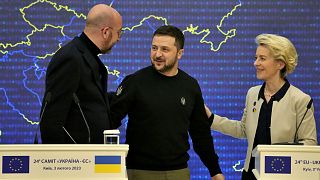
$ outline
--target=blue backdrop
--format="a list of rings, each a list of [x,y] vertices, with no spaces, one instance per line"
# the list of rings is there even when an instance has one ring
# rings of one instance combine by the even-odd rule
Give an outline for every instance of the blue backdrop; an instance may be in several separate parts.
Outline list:
[[[110,73],[109,84],[109,89],[114,91],[125,75],[132,73],[150,64],[149,56],[152,33],[159,26],[165,24],[175,25],[184,31],[186,41],[184,54],[180,62],[180,67],[198,80],[202,89],[205,102],[215,113],[235,119],[241,119],[247,90],[252,86],[263,83],[255,78],[255,70],[253,65],[256,46],[253,39],[260,33],[273,33],[288,37],[295,45],[299,54],[299,63],[295,72],[287,78],[290,82],[313,97],[318,131],[320,130],[319,124],[320,114],[319,108],[320,104],[320,0],[301,1],[297,0],[266,0],[262,1],[250,0],[229,0],[201,1],[189,0],[180,1],[164,0],[160,1],[152,0],[115,0],[111,1],[93,0],[82,1],[74,0],[2,0],[0,6],[0,107],[0,144],[32,143],[39,120],[39,115],[43,93],[46,68],[53,54],[63,45],[82,32],[87,12],[94,4],[105,3],[114,7],[122,14],[124,33],[120,41],[114,48],[112,54],[100,56]],[[232,138],[216,132],[212,132],[216,149],[220,157],[220,162],[227,179],[239,179],[244,162],[246,147],[246,141]],[[209,179],[209,173],[191,149],[190,152],[191,158],[189,162],[192,179]],[[126,130],[124,124],[120,131]],[[122,133],[122,142],[124,142],[124,133]]]

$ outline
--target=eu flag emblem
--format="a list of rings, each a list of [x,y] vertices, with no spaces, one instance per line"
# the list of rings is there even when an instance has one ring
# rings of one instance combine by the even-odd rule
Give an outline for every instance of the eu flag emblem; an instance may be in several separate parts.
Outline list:
[[[29,156],[3,156],[2,159],[2,172],[3,174],[8,173],[29,173]]]
[[[265,156],[265,173],[269,173],[284,174],[291,174],[291,157],[289,156]]]

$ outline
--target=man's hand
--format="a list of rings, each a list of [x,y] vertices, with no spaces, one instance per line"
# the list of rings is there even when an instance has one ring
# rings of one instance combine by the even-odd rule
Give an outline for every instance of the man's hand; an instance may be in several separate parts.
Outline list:
[[[215,176],[211,177],[211,180],[225,180],[225,178],[223,174],[216,174]]]

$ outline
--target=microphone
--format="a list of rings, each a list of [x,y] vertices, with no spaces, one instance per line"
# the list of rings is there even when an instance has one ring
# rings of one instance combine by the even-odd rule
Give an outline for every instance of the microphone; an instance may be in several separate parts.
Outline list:
[[[311,98],[307,106],[307,108],[302,118],[302,119],[299,124],[296,130],[294,138],[294,143],[299,143],[297,138],[297,134],[300,127],[309,109],[310,109],[313,102],[313,99]]]
[[[62,126],[63,129],[69,137],[74,143],[75,144],[77,144],[75,140],[73,138],[65,128],[66,127]]]
[[[307,105],[307,108],[299,124],[296,129],[294,137],[294,141],[292,142],[287,142],[275,143],[272,145],[303,145],[303,143],[300,143],[297,138],[297,134],[300,127],[309,109],[310,109],[313,102],[313,99],[311,98]]]
[[[90,129],[88,125],[87,121],[85,117],[81,107],[80,105],[80,101],[75,93],[73,93],[73,98],[74,102],[78,105],[80,111],[83,119],[85,123],[87,129],[88,135],[88,142],[90,145],[91,139],[91,134]]]
[[[46,109],[47,105],[51,100],[51,92],[48,92],[46,95],[44,105],[42,111],[40,115],[40,117],[38,125],[36,129],[36,133],[34,139],[34,144],[38,144],[38,136],[37,136],[41,121],[42,121],[43,115]]]

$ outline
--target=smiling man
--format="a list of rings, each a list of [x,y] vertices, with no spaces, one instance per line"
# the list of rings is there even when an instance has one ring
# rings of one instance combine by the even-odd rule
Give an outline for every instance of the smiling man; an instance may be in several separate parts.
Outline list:
[[[126,134],[126,142],[130,147],[126,161],[127,161],[128,175],[129,180],[155,180],[159,179],[172,180],[190,180],[190,173],[187,162],[189,159],[188,151],[190,147],[188,140],[190,134],[193,144],[194,149],[208,169],[213,179],[219,180],[225,178],[221,173],[218,161],[218,157],[214,149],[213,140],[210,132],[210,128],[203,104],[202,94],[197,80],[178,68],[178,63],[182,56],[184,43],[184,35],[178,28],[171,26],[162,26],[154,32],[152,43],[150,56],[152,65],[140,70],[133,74],[126,77],[120,85],[114,98],[111,103],[111,114],[112,128],[118,128],[121,124],[121,120],[128,114],[129,119]]]

